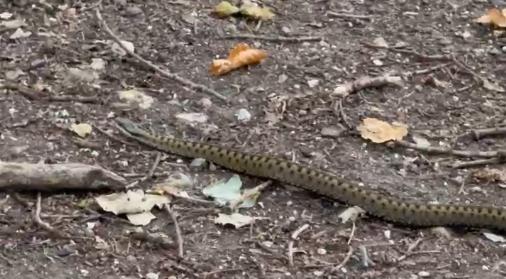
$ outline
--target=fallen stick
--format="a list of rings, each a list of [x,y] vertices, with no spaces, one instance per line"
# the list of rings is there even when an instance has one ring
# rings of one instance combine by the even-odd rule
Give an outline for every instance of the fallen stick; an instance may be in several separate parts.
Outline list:
[[[227,102],[227,98],[223,95],[212,89],[202,84],[199,84],[187,79],[180,76],[174,73],[164,70],[160,67],[145,59],[139,55],[135,53],[124,45],[121,39],[112,31],[103,18],[98,8],[96,8],[95,13],[97,18],[102,25],[104,29],[109,35],[124,51],[144,65],[165,77],[176,81],[195,90],[197,90],[214,96],[218,98],[223,101]]]
[[[343,97],[343,98],[357,91],[370,87],[378,87],[382,86],[391,85],[402,87],[403,83],[402,77],[398,76],[382,75],[384,76],[372,77],[368,76],[362,77],[354,81],[345,83],[340,85],[334,89],[332,95],[337,95]]]
[[[123,189],[126,184],[126,180],[122,177],[112,172],[97,166],[89,165],[78,163],[54,164],[40,164],[20,163],[0,162],[0,190],[8,190],[21,191],[32,190],[43,191],[76,190]]]
[[[459,150],[455,150],[451,148],[436,147],[430,146],[423,146],[412,143],[405,141],[401,140],[399,141],[395,141],[394,144],[403,147],[434,154],[444,154],[451,155],[459,157],[464,157],[471,158],[475,157],[480,158],[495,158],[504,157],[506,152],[505,150],[491,151],[479,151]]]

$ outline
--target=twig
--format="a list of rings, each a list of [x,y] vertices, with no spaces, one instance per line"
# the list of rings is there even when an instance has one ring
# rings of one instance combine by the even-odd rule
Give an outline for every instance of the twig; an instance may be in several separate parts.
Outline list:
[[[355,233],[356,227],[355,221],[353,221],[352,224],[352,229],[349,236],[347,243],[349,246],[351,243],[351,242],[353,239]]]
[[[288,244],[288,254],[287,252],[289,266],[292,267],[294,266],[294,261],[293,257],[294,249],[293,250],[294,241],[292,240],[290,240]]]
[[[160,162],[161,158],[161,154],[160,152],[156,152],[156,155],[155,160],[152,166],[147,175],[148,178],[152,178]]]
[[[463,178],[458,191],[457,194],[458,195],[465,193],[465,190],[464,190],[466,183],[470,177],[472,175],[470,174],[467,175]]]
[[[152,178],[155,172],[155,171],[159,164],[161,159],[161,154],[160,152],[156,152],[156,157],[154,162],[151,168],[147,174],[141,178],[125,186],[126,189],[129,189],[134,187],[141,183],[142,183]]]
[[[370,20],[371,19],[375,17],[374,15],[363,15],[346,13],[342,13],[330,11],[329,10],[326,14],[329,16],[334,17],[345,18],[364,19]]]
[[[407,77],[411,77],[415,75],[421,75],[430,73],[440,69],[442,69],[451,64],[449,63],[442,63],[444,64],[435,65],[435,66],[422,69],[408,72],[400,73],[402,75]]]
[[[489,128],[477,129],[471,131],[472,134],[476,140],[478,140],[484,137],[490,136],[505,135],[506,133],[506,127],[497,127],[493,128]]]
[[[180,227],[179,226],[176,215],[169,204],[167,202],[165,205],[165,208],[172,220],[173,221],[176,233],[176,237],[178,245],[178,256],[179,258],[183,258],[184,256],[183,244],[183,240]]]
[[[253,188],[249,189],[248,189],[242,193],[240,197],[236,200],[230,203],[230,208],[235,211],[239,205],[241,205],[244,201],[249,199],[254,198],[253,196],[259,195],[264,189],[272,184],[272,183],[271,179],[260,184]]]
[[[305,224],[301,226],[292,233],[291,238],[295,240],[297,239],[300,234],[308,228],[309,228],[309,224]]]
[[[336,103],[334,109],[334,113],[340,117],[345,126],[349,129],[350,129],[353,127],[348,120],[343,108],[343,99],[345,98],[340,98]]]
[[[456,150],[449,148],[444,148],[428,146],[422,146],[412,143],[405,141],[401,140],[399,141],[395,141],[394,143],[399,146],[429,153],[440,154],[446,154],[461,157],[466,157],[470,158],[474,157],[485,158],[493,158],[502,157],[505,155],[506,151],[501,150],[497,151],[476,151],[460,150]]]
[[[402,77],[398,76],[382,75],[384,76],[372,77],[368,76],[362,77],[354,81],[345,83],[340,85],[334,89],[332,95],[338,95],[344,97],[348,96],[348,95],[361,90],[365,88],[372,87],[379,87],[389,85],[393,85],[401,87],[403,86],[403,82]]]
[[[410,255],[411,255],[414,249],[421,243],[423,239],[422,238],[418,238],[416,241],[409,245],[409,246],[406,252],[401,256],[397,258],[397,262],[399,262],[405,259]]]
[[[106,22],[102,17],[98,8],[95,9],[97,19],[100,21],[104,29],[123,50],[130,55],[146,66],[166,77],[174,80],[184,85],[189,87],[212,95],[220,99],[220,100],[227,101],[227,98],[216,91],[202,84],[198,84],[192,81],[179,76],[176,74],[162,69],[158,66],[147,60],[143,58],[139,55],[135,53],[125,46],[122,41],[109,27]]]
[[[172,196],[185,200],[191,202],[206,204],[214,204],[214,202],[212,201],[202,199],[189,196],[186,196],[175,193],[171,193]]]
[[[452,57],[451,57],[447,55],[430,55],[422,54],[412,50],[401,49],[388,47],[387,50],[400,53],[409,54],[415,56],[421,60],[424,61],[438,60],[441,61],[453,61]]]
[[[37,224],[42,228],[57,237],[62,238],[68,238],[63,233],[55,229],[49,224],[43,221],[40,216],[41,212],[41,202],[42,200],[40,191],[39,193],[38,191],[37,196],[36,210],[33,216],[34,222]]]
[[[352,246],[349,246],[349,249],[345,257],[341,263],[340,263],[336,266],[331,269],[331,273],[338,271],[347,264],[353,254],[354,250]]]
[[[293,231],[291,235],[291,239],[288,244],[288,258],[289,266],[293,266],[294,265],[293,256],[294,251],[293,247],[294,243],[294,240],[296,240],[300,234],[308,228],[309,228],[309,224],[304,224],[294,231]]]
[[[362,256],[362,261],[363,267],[369,267],[369,263],[370,264],[374,266],[375,265],[373,261],[369,258],[367,248],[367,246],[363,245],[362,244],[359,248],[360,251]]]
[[[469,161],[461,162],[457,162],[451,165],[452,168],[456,169],[463,168],[467,168],[480,166],[487,165],[498,164],[502,163],[506,160],[505,159],[501,157],[497,157],[497,158],[484,159]]]
[[[220,37],[220,39],[249,39],[260,40],[276,42],[295,42],[295,43],[311,41],[320,41],[324,39],[322,37],[314,36],[310,36],[290,37],[278,36],[276,37],[259,35],[247,34],[236,34],[234,35],[229,35]]]

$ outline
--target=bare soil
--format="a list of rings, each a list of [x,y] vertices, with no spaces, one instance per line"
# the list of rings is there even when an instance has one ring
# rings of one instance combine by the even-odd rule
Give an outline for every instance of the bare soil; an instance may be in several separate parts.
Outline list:
[[[127,117],[158,130],[194,140],[200,140],[250,152],[260,152],[287,158],[328,171],[402,198],[428,201],[504,205],[506,191],[497,183],[477,183],[470,174],[475,170],[449,168],[457,158],[371,143],[358,136],[354,129],[365,116],[406,123],[412,135],[420,135],[433,144],[469,150],[501,150],[506,144],[502,136],[477,140],[460,136],[473,129],[504,125],[505,94],[483,88],[478,75],[506,87],[506,39],[494,36],[490,29],[471,22],[493,5],[484,1],[413,1],[397,0],[375,1],[262,1],[277,12],[273,21],[259,23],[241,18],[219,19],[210,13],[217,1],[120,1],[102,1],[101,13],[113,31],[123,39],[134,43],[137,54],[187,79],[216,90],[231,99],[229,104],[165,78],[129,57],[119,58],[105,42],[111,39],[98,23],[91,1],[66,1],[77,13],[57,8],[65,1],[6,1],[0,1],[0,10],[27,21],[23,30],[33,32],[28,38],[9,39],[14,30],[0,29],[0,83],[8,78],[7,72],[22,70],[14,82],[44,91],[39,94],[70,97],[65,101],[27,97],[16,90],[0,90],[0,159],[5,161],[58,163],[71,162],[98,164],[133,181],[148,173],[157,154],[137,144],[125,145],[114,127],[115,116]],[[162,247],[148,241],[135,239],[128,233],[136,229],[121,217],[99,211],[90,203],[99,193],[45,193],[42,204],[43,219],[72,239],[56,239],[32,222],[36,193],[21,193],[21,203],[5,193],[1,194],[0,278],[153,278],[153,273],[162,278],[427,278],[504,278],[504,244],[489,241],[478,230],[451,231],[450,238],[429,229],[398,227],[374,218],[363,217],[353,224],[342,224],[336,217],[343,205],[277,182],[261,194],[260,203],[242,214],[268,218],[238,230],[213,224],[216,213],[210,205],[174,200],[184,241],[184,259],[178,259],[176,246]],[[270,53],[264,63],[217,78],[208,73],[209,64],[218,55],[223,57],[236,42],[246,42]],[[189,168],[189,160],[167,154],[156,169],[157,178],[139,184],[144,189],[178,171],[195,179],[190,195],[203,198],[200,190],[215,180],[233,175],[222,169],[202,171]],[[351,95],[342,102],[342,112],[336,106],[339,98],[330,94],[337,85],[366,75],[396,74],[423,71],[407,78],[405,87],[370,88]],[[93,58],[101,58],[108,63],[96,82],[79,82],[69,78],[68,69],[90,64]],[[155,100],[149,109],[122,106],[116,91],[133,88],[143,91]],[[288,42],[280,40],[219,38],[231,33],[279,37],[321,36],[321,41]],[[145,230],[167,234],[175,242],[174,224],[164,211],[157,211],[157,218]],[[77,122],[90,123],[96,127],[84,142],[66,128]],[[205,124],[185,123],[174,116],[182,112],[203,112],[210,118]],[[305,224],[310,225],[294,242],[293,266],[288,265],[288,246],[293,232]],[[380,36],[391,46],[403,46],[399,52],[369,46]],[[238,121],[235,113],[243,107],[253,115],[249,122]],[[258,185],[262,180],[242,176],[246,188]],[[321,135],[324,128],[336,130],[334,136]],[[331,270],[344,261],[351,246],[353,254],[336,270]],[[97,127],[117,136],[113,138],[98,131]],[[334,16],[328,12],[345,13],[352,16]],[[445,68],[422,72],[446,63]],[[347,130],[343,116],[352,127]]]

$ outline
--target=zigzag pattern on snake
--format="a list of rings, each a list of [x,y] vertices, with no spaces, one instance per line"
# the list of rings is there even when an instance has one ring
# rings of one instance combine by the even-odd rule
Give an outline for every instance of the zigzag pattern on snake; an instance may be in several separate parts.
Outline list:
[[[331,198],[349,205],[359,206],[369,214],[391,222],[403,225],[424,227],[431,226],[458,226],[493,229],[502,231],[506,231],[506,209],[494,207],[452,204],[431,204],[407,201],[385,195],[366,189],[339,177],[331,174],[285,160],[268,156],[248,154],[208,144],[187,141],[164,136],[142,129],[136,124],[124,118],[117,118],[117,125],[127,137],[164,152],[192,158],[202,158],[231,170],[253,176],[275,180],[293,185]]]

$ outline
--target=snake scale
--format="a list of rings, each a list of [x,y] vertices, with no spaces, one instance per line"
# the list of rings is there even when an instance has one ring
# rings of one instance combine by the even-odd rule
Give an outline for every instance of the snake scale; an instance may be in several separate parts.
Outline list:
[[[117,125],[127,137],[164,152],[192,158],[202,158],[228,169],[253,176],[275,180],[293,185],[331,198],[349,205],[359,206],[370,215],[401,225],[421,227],[440,226],[451,226],[483,228],[506,231],[506,209],[497,207],[451,204],[434,204],[406,201],[369,190],[337,176],[279,158],[261,155],[254,155],[236,151],[208,144],[187,141],[159,135],[153,132],[142,129],[136,124],[126,118],[117,118]]]

